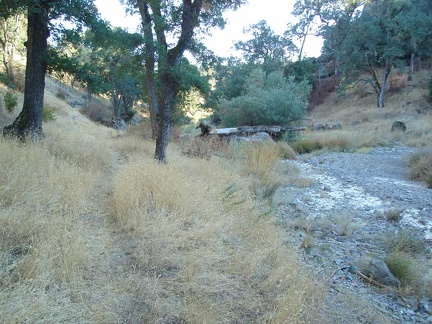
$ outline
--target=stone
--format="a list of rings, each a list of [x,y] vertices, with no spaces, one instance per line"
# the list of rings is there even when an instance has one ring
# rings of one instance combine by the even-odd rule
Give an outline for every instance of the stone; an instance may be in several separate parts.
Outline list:
[[[397,121],[393,122],[391,129],[391,133],[392,132],[398,131],[405,132],[407,128],[405,123],[400,121]]]
[[[372,258],[364,258],[360,261],[359,268],[360,272],[378,282],[387,286],[398,287],[402,284],[399,279],[395,277],[384,261],[378,259]]]
[[[119,130],[123,130],[127,128],[127,126],[124,120],[120,118],[112,118],[112,128]]]

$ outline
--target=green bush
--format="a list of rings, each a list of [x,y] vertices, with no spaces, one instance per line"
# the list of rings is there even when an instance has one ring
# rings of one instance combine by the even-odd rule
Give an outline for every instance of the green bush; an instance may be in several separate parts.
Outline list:
[[[16,107],[18,103],[18,99],[16,95],[13,93],[9,91],[4,95],[4,99],[5,107],[8,113],[12,113],[13,111]]]
[[[44,122],[47,122],[52,121],[56,119],[55,112],[57,109],[51,106],[44,106],[43,109],[43,115],[42,117]]]
[[[385,262],[391,271],[402,283],[407,284],[412,283],[415,279],[415,272],[413,269],[413,259],[408,255],[404,253],[398,252],[392,252],[386,257]]]
[[[323,147],[319,142],[309,139],[302,139],[300,140],[295,142],[291,144],[291,146],[294,150],[296,152],[299,154],[303,154],[310,153],[314,151],[322,149]]]
[[[305,81],[299,82],[295,82],[292,78],[288,79],[284,78],[281,72],[273,72],[268,75],[260,69],[256,69],[246,78],[244,94],[229,100],[222,100],[219,109],[223,126],[231,127],[245,125],[287,125],[290,121],[300,119],[306,112],[307,105],[311,90],[311,86]]]

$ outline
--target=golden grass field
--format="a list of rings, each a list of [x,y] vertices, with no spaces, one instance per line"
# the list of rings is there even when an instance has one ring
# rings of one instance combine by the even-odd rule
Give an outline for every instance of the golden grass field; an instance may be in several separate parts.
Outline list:
[[[287,145],[234,147],[223,147],[224,154],[213,157],[206,147],[205,160],[181,153],[186,151],[174,142],[169,146],[169,165],[156,164],[153,159],[154,143],[143,136],[143,126],[135,126],[121,133],[89,121],[55,95],[56,86],[50,83],[46,92],[45,102],[56,109],[56,120],[44,125],[45,139],[39,142],[22,143],[0,137],[0,323],[119,323],[335,323],[322,306],[326,290],[324,278],[314,278],[302,262],[297,249],[286,243],[283,230],[274,219],[270,206],[272,195],[279,186],[296,178],[296,169],[286,163],[280,164],[281,154],[295,154]],[[417,113],[413,107],[425,102],[425,88],[418,85],[404,88],[387,98],[387,107],[381,110],[376,109],[374,96],[361,97],[354,94],[348,99],[342,99],[333,94],[309,115],[310,120],[322,123],[342,123],[342,130],[316,134],[306,132],[302,139],[315,142],[328,149],[356,150],[400,141],[413,146],[429,146],[431,141],[432,116],[426,105],[424,114]],[[410,132],[406,134],[391,134],[390,129],[393,120],[405,121]],[[0,111],[0,127],[10,123],[18,109],[11,115]],[[21,107],[22,95],[18,94]]]
[[[282,232],[268,212],[268,203],[254,199],[250,175],[258,173],[265,180],[268,174],[274,177],[279,158],[276,146],[260,158],[253,157],[254,148],[248,148],[250,157],[244,165],[234,158],[197,159],[183,156],[175,143],[170,146],[168,165],[156,164],[152,158],[154,143],[143,138],[137,128],[123,134],[95,124],[81,117],[76,118],[76,111],[47,91],[46,102],[57,108],[55,121],[44,124],[45,139],[39,142],[20,143],[9,139],[0,138],[0,287],[0,323],[66,322],[75,323],[161,323],[176,322],[199,323],[320,322],[319,307],[325,289],[308,274],[295,250],[286,245]],[[14,117],[3,114],[2,126]]]

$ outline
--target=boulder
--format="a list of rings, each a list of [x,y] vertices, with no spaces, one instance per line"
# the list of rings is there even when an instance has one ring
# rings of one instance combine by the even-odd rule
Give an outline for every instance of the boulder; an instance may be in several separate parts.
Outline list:
[[[384,285],[389,286],[398,287],[402,284],[399,279],[395,277],[384,261],[378,259],[372,258],[363,258],[360,262],[359,267],[359,271],[365,275],[378,282]]]
[[[123,130],[127,128],[127,126],[125,122],[122,118],[112,118],[112,128],[119,130]]]
[[[395,123],[394,121],[391,128],[391,132],[393,132],[398,131],[405,132],[407,128],[404,122],[399,121],[395,121]]]

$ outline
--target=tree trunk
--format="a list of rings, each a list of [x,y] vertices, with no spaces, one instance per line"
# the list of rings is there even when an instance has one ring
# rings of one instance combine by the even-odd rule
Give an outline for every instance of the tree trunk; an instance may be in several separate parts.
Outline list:
[[[391,70],[391,60],[387,60],[386,63],[384,70],[383,77],[381,85],[381,90],[379,94],[378,101],[378,107],[380,108],[384,108],[384,98],[387,80]]]
[[[171,138],[171,132],[173,121],[173,112],[175,103],[175,99],[178,91],[177,90],[175,78],[169,71],[161,72],[162,90],[163,96],[160,96],[159,101],[159,109],[160,107],[158,122],[155,153],[155,159],[162,163],[167,163],[167,157],[166,150]]]
[[[157,138],[158,130],[158,122],[159,108],[156,89],[155,80],[155,52],[152,28],[152,20],[149,11],[148,4],[141,0],[137,0],[137,4],[139,9],[142,20],[144,34],[145,48],[145,59],[146,81],[150,116],[152,132],[152,138],[155,139]]]
[[[409,72],[408,76],[407,81],[412,81],[413,77],[414,65],[415,55],[413,51],[411,54],[410,61]]]
[[[25,75],[25,84],[23,108],[21,112],[14,122],[3,129],[4,136],[11,136],[23,139],[28,138],[40,138],[43,136],[42,127],[43,105],[44,98],[45,78],[47,66],[46,60],[47,56],[47,40],[49,35],[48,22],[49,24],[48,9],[49,1],[39,1],[35,4],[28,7],[28,23],[27,34],[28,38],[26,46],[27,48],[27,59]]]

